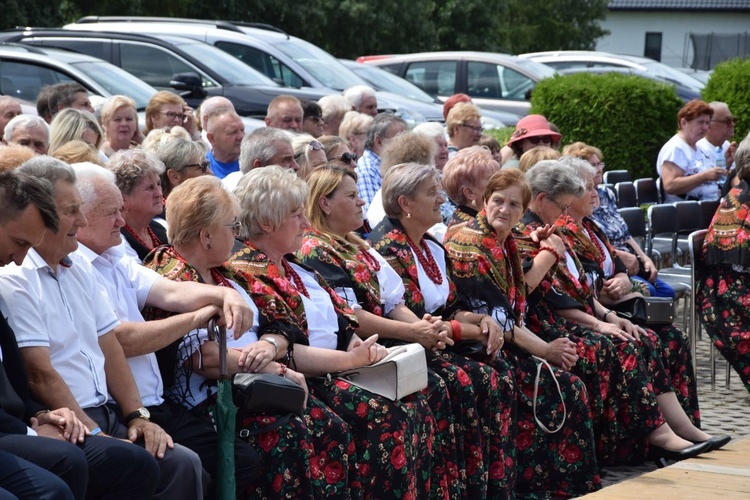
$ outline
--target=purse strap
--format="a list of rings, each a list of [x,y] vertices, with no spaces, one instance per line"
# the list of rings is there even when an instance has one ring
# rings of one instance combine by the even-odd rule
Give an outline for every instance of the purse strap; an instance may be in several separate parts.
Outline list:
[[[545,359],[532,355],[532,358],[536,361],[537,369],[534,385],[533,402],[533,412],[534,418],[539,427],[545,432],[549,434],[553,434],[559,431],[564,426],[567,416],[567,411],[560,387],[559,381],[557,379],[551,366]],[[557,388],[561,403],[563,406],[563,414],[562,421],[556,429],[551,430],[542,423],[537,416],[538,389],[541,376],[541,371],[543,366],[547,367]]]

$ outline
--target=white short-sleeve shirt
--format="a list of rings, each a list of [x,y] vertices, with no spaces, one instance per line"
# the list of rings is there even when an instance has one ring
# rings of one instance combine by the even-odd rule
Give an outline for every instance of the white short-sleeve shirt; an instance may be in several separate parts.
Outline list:
[[[674,135],[661,149],[657,161],[657,173],[662,176],[662,166],[667,160],[683,170],[685,176],[694,175],[714,167],[716,162],[713,157],[706,154],[700,147],[692,148],[678,135]],[[705,182],[685,194],[686,196],[702,200],[718,200],[720,196],[720,186],[715,182]],[[675,195],[666,194],[665,202],[679,201],[683,199]]]
[[[109,398],[104,368],[104,356],[98,343],[98,337],[112,331],[119,323],[103,287],[97,282],[95,272],[89,263],[74,254],[69,255],[64,264],[58,265],[56,273],[35,250],[31,249],[21,266],[9,265],[0,270],[0,308],[14,331],[20,348],[35,347],[49,347],[51,364],[65,381],[79,405],[83,408],[99,406],[107,402]]]
[[[124,243],[111,248],[99,255],[80,243],[76,253],[89,262],[96,271],[97,280],[105,289],[118,317],[121,322],[141,322],[145,321],[141,313],[154,282],[158,279],[164,279],[156,272],[143,266],[126,251]],[[142,402],[146,406],[158,406],[164,402],[162,395],[164,391],[163,383],[155,353],[127,358],[137,386]]]

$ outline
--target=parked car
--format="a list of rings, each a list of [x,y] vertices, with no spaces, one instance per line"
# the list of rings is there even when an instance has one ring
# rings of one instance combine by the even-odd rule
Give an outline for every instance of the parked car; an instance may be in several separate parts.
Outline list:
[[[569,74],[585,72],[597,74],[616,73],[633,75],[673,86],[679,98],[686,103],[694,99],[700,99],[700,93],[690,88],[665,80],[645,71],[641,71],[629,68],[619,67],[578,67],[559,70],[559,74]]]
[[[289,94],[297,97],[316,100],[334,92],[326,89],[293,89],[282,87],[257,71],[233,58],[225,52],[207,44],[184,37],[163,35],[158,37],[125,33],[98,31],[78,31],[66,29],[36,28],[21,30],[11,30],[0,32],[0,41],[12,41],[35,46],[58,47],[95,56],[118,66],[159,90],[178,91],[192,107],[197,107],[205,97],[221,95],[230,99],[241,116],[264,118],[269,102],[278,95]]]
[[[118,94],[125,94],[133,98],[140,116],[140,124],[144,123],[143,113],[150,98],[157,90],[123,70],[109,63],[88,55],[52,48],[33,47],[25,45],[0,43],[0,94],[11,96],[30,103],[35,103],[40,90],[44,86],[62,83],[79,83],[92,94],[107,97]]]
[[[704,84],[696,79],[669,66],[649,58],[594,51],[549,51],[523,54],[519,55],[520,58],[539,62],[557,70],[579,67],[624,67],[650,73],[657,77],[699,92],[703,89]]]
[[[540,79],[554,75],[555,71],[541,64],[509,55],[492,53],[452,51],[453,52],[431,52],[401,55],[361,57],[356,61],[374,65],[391,72],[413,83],[429,94],[436,96],[443,100],[455,93],[466,93],[481,108],[508,112],[523,116],[529,113],[531,92]]]

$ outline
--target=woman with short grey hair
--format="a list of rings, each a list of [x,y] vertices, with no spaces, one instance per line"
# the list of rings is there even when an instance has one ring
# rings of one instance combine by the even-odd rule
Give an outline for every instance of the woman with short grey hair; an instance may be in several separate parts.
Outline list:
[[[163,195],[165,200],[176,186],[188,179],[205,175],[209,172],[209,163],[205,156],[205,149],[201,143],[181,138],[177,138],[165,143],[155,154],[166,167],[161,177]]]
[[[434,179],[437,183],[439,174],[433,166],[415,163],[409,163],[394,166],[387,172],[383,182],[383,190],[382,194],[383,202],[383,207],[386,215],[391,218],[399,218],[405,215],[411,219],[411,214],[405,214],[402,206],[399,202],[400,197],[414,198],[420,188],[425,181]],[[387,183],[385,179],[389,179]]]
[[[339,128],[346,113],[352,110],[352,106],[344,96],[338,95],[327,95],[318,100],[318,104],[321,108],[324,123],[323,128],[323,135],[339,135]]]
[[[154,219],[163,215],[164,201],[161,186],[161,176],[165,169],[163,163],[154,155],[138,149],[129,149],[119,151],[112,155],[107,166],[115,175],[116,183],[122,194],[124,204],[123,217],[126,223],[121,232],[131,250],[130,255],[137,256],[141,262],[152,249],[168,242],[165,225]]]

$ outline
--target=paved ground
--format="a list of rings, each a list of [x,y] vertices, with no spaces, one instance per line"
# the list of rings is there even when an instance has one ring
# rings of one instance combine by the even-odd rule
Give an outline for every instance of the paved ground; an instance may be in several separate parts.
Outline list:
[[[729,389],[725,385],[726,361],[716,352],[717,361],[716,366],[716,385],[712,389],[710,381],[709,340],[705,332],[697,344],[698,372],[698,388],[702,422],[702,427],[706,432],[714,434],[728,434],[736,438],[750,436],[750,394],[745,388],[734,371],[731,372]],[[609,473],[603,480],[604,487],[638,476],[656,469],[655,465],[651,462],[637,467],[613,467],[608,469]]]

